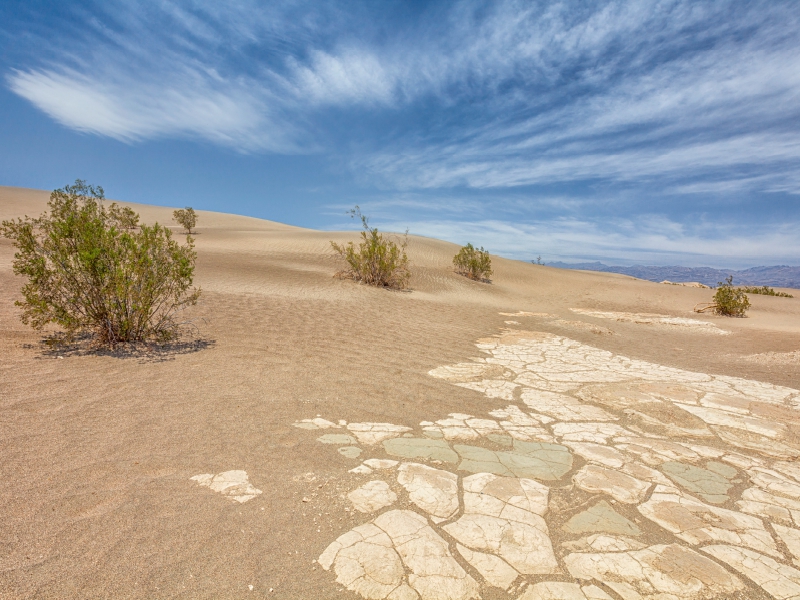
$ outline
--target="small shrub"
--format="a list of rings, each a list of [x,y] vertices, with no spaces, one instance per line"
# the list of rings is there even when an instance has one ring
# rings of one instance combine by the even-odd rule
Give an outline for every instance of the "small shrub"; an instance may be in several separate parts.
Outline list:
[[[491,261],[488,251],[484,250],[482,246],[479,250],[475,248],[469,243],[462,247],[459,252],[453,259],[453,264],[455,268],[455,272],[476,281],[487,281],[492,274]]]
[[[733,276],[729,276],[724,283],[719,281],[718,287],[714,296],[714,312],[721,315],[739,317],[744,317],[746,312],[750,306],[749,300],[744,291],[740,288],[734,288],[732,284]]]
[[[172,239],[169,229],[157,224],[139,226],[137,213],[114,205],[103,207],[104,193],[102,187],[94,187],[78,179],[75,184],[53,192],[48,203],[49,211],[38,217],[3,221],[0,233],[12,241],[16,249],[13,265],[14,273],[29,278],[21,290],[25,300],[16,302],[22,309],[22,322],[39,329],[52,322],[64,329],[68,340],[78,333],[92,333],[99,344],[113,347],[120,342],[167,341],[177,336],[181,325],[175,318],[179,311],[197,302],[201,290],[191,288],[196,257],[192,237],[187,237],[186,245],[180,245]]]
[[[785,292],[776,292],[774,289],[767,286],[755,287],[744,286],[740,288],[743,292],[751,294],[793,298],[793,295],[789,294]]]
[[[375,228],[369,227],[368,220],[357,206],[349,212],[351,217],[360,219],[362,224],[361,242],[357,247],[352,241],[344,246],[331,241],[331,246],[347,266],[335,275],[350,278],[365,284],[396,289],[402,289],[406,287],[410,278],[409,260],[406,253],[407,243],[407,231],[399,245],[394,241],[386,238]]]
[[[196,226],[197,216],[192,207],[187,207],[184,209],[178,209],[173,212],[173,219],[186,230],[186,234],[188,235],[192,233],[192,229]]]
[[[116,221],[121,229],[130,230],[136,229],[138,226],[139,215],[129,207],[120,207],[114,203],[112,203],[108,210],[110,218]]]

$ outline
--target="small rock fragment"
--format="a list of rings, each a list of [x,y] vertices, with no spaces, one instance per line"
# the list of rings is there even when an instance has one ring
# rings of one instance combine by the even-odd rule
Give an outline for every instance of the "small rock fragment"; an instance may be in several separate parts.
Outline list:
[[[212,490],[221,494],[236,502],[243,503],[248,501],[263,493],[262,491],[252,486],[248,479],[247,472],[242,470],[233,470],[220,473],[215,475],[209,474],[202,474],[190,478],[202,486],[208,487]]]

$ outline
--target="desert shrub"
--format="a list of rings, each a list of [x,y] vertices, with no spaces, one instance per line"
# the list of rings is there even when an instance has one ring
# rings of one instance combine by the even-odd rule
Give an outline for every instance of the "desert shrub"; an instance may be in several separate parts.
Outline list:
[[[186,230],[186,234],[192,234],[192,229],[196,226],[197,216],[192,207],[187,207],[184,209],[178,209],[173,212],[173,219]]]
[[[714,296],[714,311],[718,314],[728,316],[743,317],[750,306],[749,300],[743,289],[733,287],[732,282],[733,278],[730,275],[725,282],[719,282],[718,287]]]
[[[482,246],[479,250],[475,248],[469,243],[462,247],[458,253],[453,259],[453,263],[456,273],[460,274],[477,281],[487,281],[492,274],[491,261],[488,251],[484,250]]]
[[[0,232],[12,241],[16,249],[13,265],[14,273],[29,278],[22,290],[24,300],[15,303],[22,308],[22,322],[40,330],[50,322],[64,328],[67,339],[72,339],[76,333],[91,333],[99,344],[113,347],[121,342],[168,341],[178,335],[181,325],[176,318],[179,311],[197,302],[201,290],[191,288],[196,257],[192,238],[188,237],[184,246],[172,240],[169,229],[157,224],[139,226],[137,213],[131,214],[113,204],[108,208],[103,205],[104,190],[77,179],[74,185],[53,191],[48,204],[50,210],[39,217],[3,221]]]
[[[138,227],[139,215],[129,207],[120,207],[113,202],[108,209],[110,218],[116,221],[116,222],[121,229],[132,230]]]
[[[765,295],[781,297],[793,298],[793,295],[789,294],[785,292],[777,292],[772,288],[765,286],[757,287],[743,286],[739,289],[748,294]]]
[[[362,224],[361,241],[357,247],[352,241],[344,246],[331,241],[332,247],[345,264],[345,268],[335,275],[342,277],[351,278],[365,284],[396,289],[402,289],[406,287],[410,278],[409,260],[406,253],[407,243],[407,231],[399,244],[380,233],[377,228],[370,228],[367,217],[361,214],[358,205],[349,212],[351,217],[360,219]]]

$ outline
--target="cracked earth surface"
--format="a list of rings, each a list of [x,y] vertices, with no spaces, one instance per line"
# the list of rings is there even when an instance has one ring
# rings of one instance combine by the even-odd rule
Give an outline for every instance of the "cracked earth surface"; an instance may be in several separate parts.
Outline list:
[[[481,358],[432,370],[429,375],[486,395],[486,415],[454,413],[443,419],[421,422],[417,427],[388,423],[347,423],[330,415],[300,420],[294,425],[318,436],[318,441],[353,459],[353,487],[347,498],[364,522],[330,543],[317,561],[345,587],[367,599],[464,600],[489,596],[519,599],[691,599],[767,597],[800,599],[800,457],[800,391],[756,381],[687,371],[628,358],[548,333],[507,331],[497,337],[478,341]],[[195,477],[198,482],[241,502],[255,494],[242,471]]]
[[[609,319],[621,322],[689,329],[693,331],[718,335],[730,335],[729,331],[718,328],[715,324],[701,320],[649,313],[637,313],[604,311],[570,308],[573,313],[600,319]]]

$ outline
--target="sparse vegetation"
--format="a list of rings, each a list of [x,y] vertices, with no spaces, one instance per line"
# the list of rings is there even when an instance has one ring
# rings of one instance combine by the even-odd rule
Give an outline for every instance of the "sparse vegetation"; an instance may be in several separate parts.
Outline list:
[[[713,299],[716,306],[715,311],[718,314],[727,316],[744,317],[746,312],[750,308],[750,303],[748,297],[742,289],[733,287],[732,283],[733,277],[729,276],[725,282],[719,282]]]
[[[197,302],[201,290],[192,287],[196,254],[191,236],[183,246],[172,240],[170,230],[160,225],[139,225],[138,216],[134,211],[112,204],[107,208],[103,205],[104,190],[77,179],[76,183],[54,191],[49,200],[49,211],[38,217],[3,221],[0,233],[12,241],[16,249],[13,265],[14,273],[29,278],[22,290],[24,300],[15,302],[22,310],[22,321],[39,330],[51,323],[63,328],[67,341],[79,333],[92,334],[99,345],[113,347],[120,343],[152,340],[162,342],[172,340],[179,334],[182,324],[175,319],[181,310]]]
[[[197,216],[192,207],[187,207],[184,209],[178,209],[173,212],[173,219],[186,230],[186,234],[188,235],[192,234],[192,229],[196,226]]]
[[[476,281],[487,281],[492,274],[491,261],[489,254],[483,247],[477,249],[470,243],[464,245],[453,259],[455,272]]]
[[[759,287],[755,286],[743,286],[739,288],[744,292],[749,294],[764,295],[774,296],[781,297],[793,298],[794,296],[785,292],[776,292],[774,289],[767,286],[763,286]]]
[[[115,204],[117,203],[112,203],[108,210],[111,218],[116,221],[121,229],[130,230],[136,229],[138,226],[139,215],[129,207],[121,207]]]
[[[733,278],[730,275],[725,282],[719,282],[718,287],[713,298],[713,302],[695,307],[695,312],[703,312],[712,311],[720,315],[736,317],[744,317],[746,312],[750,307],[749,299],[743,289],[734,287],[732,283]]]
[[[409,260],[406,253],[407,243],[407,231],[399,244],[380,233],[377,228],[370,228],[367,217],[361,214],[359,206],[357,206],[349,212],[352,218],[357,218],[362,222],[361,241],[357,247],[352,241],[344,246],[331,241],[331,246],[345,263],[345,269],[336,273],[338,277],[349,278],[370,285],[395,289],[405,289],[410,278]]]

